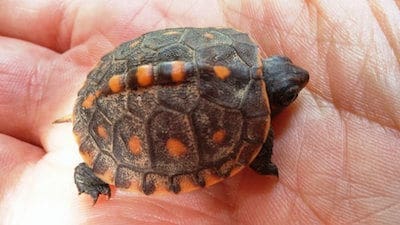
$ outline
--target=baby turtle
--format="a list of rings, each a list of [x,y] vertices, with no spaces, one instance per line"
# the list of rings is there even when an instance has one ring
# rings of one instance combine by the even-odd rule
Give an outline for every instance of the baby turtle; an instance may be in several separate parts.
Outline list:
[[[249,166],[259,174],[278,176],[278,169],[271,161],[273,139],[270,118],[294,101],[309,79],[308,72],[294,65],[289,58],[282,56],[273,56],[262,60],[257,45],[244,33],[228,28],[173,28],[151,32],[124,43],[102,58],[99,64],[90,72],[84,85],[78,94],[72,117],[74,134],[79,145],[79,150],[84,162],[76,167],[74,177],[79,193],[87,193],[96,201],[100,194],[111,196],[109,184],[125,190],[142,192],[147,195],[170,192],[175,193],[185,192],[215,184]]]

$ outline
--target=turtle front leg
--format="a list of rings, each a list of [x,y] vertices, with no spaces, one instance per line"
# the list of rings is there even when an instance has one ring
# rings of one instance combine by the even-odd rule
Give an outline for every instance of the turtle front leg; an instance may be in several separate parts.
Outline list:
[[[278,169],[275,164],[272,163],[271,160],[273,145],[273,141],[274,133],[272,127],[271,127],[269,131],[268,136],[266,141],[263,145],[261,150],[259,153],[250,165],[250,169],[251,168],[259,174],[262,175],[273,175],[278,177]]]
[[[74,176],[74,180],[76,185],[78,189],[79,194],[84,193],[88,194],[93,198],[94,202],[93,204],[95,204],[100,194],[107,195],[109,199],[111,195],[111,190],[109,185],[97,177],[96,177],[91,168],[90,168],[84,163],[80,163],[75,169]]]

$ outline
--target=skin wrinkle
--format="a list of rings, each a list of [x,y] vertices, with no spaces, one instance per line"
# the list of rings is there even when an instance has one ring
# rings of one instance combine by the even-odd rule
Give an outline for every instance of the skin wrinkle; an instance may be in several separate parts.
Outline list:
[[[363,63],[360,69],[360,73],[358,74],[368,74],[369,69],[367,67],[367,60],[368,62],[370,58],[373,58],[370,53],[371,49],[372,49],[371,45],[367,45],[366,50],[367,50],[364,55],[364,58]],[[393,122],[394,126],[386,125],[387,127],[392,128],[396,128],[396,124],[398,129],[400,127],[399,120],[397,120],[392,116],[391,115],[391,119]],[[370,118],[375,116],[375,114],[370,114],[367,112],[365,112],[366,118]],[[384,107],[389,107],[385,111],[389,112],[392,111],[390,106],[389,106],[389,104]],[[363,98],[360,99],[364,99],[368,98],[368,97],[364,91],[363,94]],[[391,99],[389,98],[390,99],[385,98],[386,101],[390,102]],[[359,76],[356,78],[361,79]],[[377,80],[379,80],[379,77],[377,77]],[[371,38],[371,42],[372,44],[372,40]],[[383,97],[386,96],[385,94]]]
[[[56,37],[56,41],[57,47],[58,45],[60,49],[60,53],[63,53],[67,51],[71,48],[71,37],[72,33],[70,29],[72,29],[72,27],[68,21],[68,17],[69,7],[70,5],[63,2],[59,2],[59,8],[61,8],[61,18],[60,20]],[[72,16],[73,19],[76,16]]]
[[[353,220],[348,223],[350,224],[354,224],[358,222],[361,222],[367,220],[367,219],[372,217],[389,209],[398,205],[400,205],[400,203],[399,203],[395,201],[391,204],[387,206],[386,206],[381,209],[376,210],[367,215],[364,216],[366,217],[360,218],[356,218]]]
[[[296,27],[296,23],[301,20],[298,20],[305,14],[303,14],[306,9],[306,4],[303,3],[301,9],[295,17],[297,18],[293,20],[293,23],[286,26],[287,28],[287,33],[285,33],[285,35],[289,35],[293,34],[293,31]],[[283,52],[288,52],[287,50],[283,50]],[[283,37],[282,40],[285,40]],[[282,17],[284,16],[279,16]],[[279,34],[281,34],[280,32]]]
[[[62,37],[66,34],[68,34],[68,32],[63,32],[61,31],[66,28],[63,25],[66,18],[65,12],[66,14],[66,4],[61,1],[54,7],[52,7],[52,11],[54,8],[58,10],[59,14],[60,15],[58,20],[54,22],[58,25],[55,25],[57,28],[54,35],[54,47],[53,47],[58,53],[62,53],[69,49],[70,45],[69,46],[69,41],[70,39],[68,37],[63,39]]]
[[[36,128],[39,120],[38,115],[34,114],[35,115],[30,114],[31,108],[35,108],[34,109],[33,111],[38,112],[37,108],[39,108],[42,101],[44,88],[41,88],[47,84],[47,83],[44,84],[40,82],[40,78],[38,78],[38,66],[33,68],[33,71],[29,73],[31,75],[30,76],[26,85],[27,93],[29,93],[26,97],[28,102],[29,101],[33,102],[35,104],[29,105],[24,105],[24,114],[31,118],[31,126]],[[38,142],[31,140],[34,142],[30,143],[39,146],[41,146],[40,141]],[[38,137],[34,138],[37,139]]]
[[[325,224],[323,217],[316,211],[310,202],[311,201],[308,201],[306,196],[302,192],[300,188],[298,191],[298,192],[297,196],[295,192],[294,193],[294,195],[301,199],[303,202],[305,207],[307,207],[307,208],[320,223],[321,224]],[[293,192],[288,186],[284,186],[284,187]],[[294,197],[293,199],[295,199]]]
[[[296,165],[296,174],[297,174],[296,178],[297,190],[298,194],[297,195],[304,203],[304,204],[313,214],[319,221],[322,224],[324,224],[324,220],[322,215],[316,210],[314,208],[312,205],[312,202],[308,201],[308,199],[303,192],[303,188],[301,188],[301,181],[300,183],[298,174],[302,174],[299,171],[299,165],[300,165],[299,161],[301,157],[302,151],[299,151],[299,155],[296,160],[295,167]],[[292,190],[293,194],[296,195],[296,192]],[[289,187],[289,185],[284,185],[285,187]],[[283,181],[282,183],[284,184]],[[289,189],[290,191],[290,188]]]
[[[366,51],[364,55],[364,57],[363,64],[361,65],[359,74],[368,74],[367,61],[369,61],[370,58],[372,58],[371,53],[370,54],[372,47],[372,42],[373,40],[371,38],[370,43],[370,44],[366,46]],[[371,113],[367,112],[366,112],[365,113],[366,118],[370,117],[374,117],[375,115]],[[361,94],[364,99],[368,97],[368,96],[365,95],[368,94],[364,92],[362,93]],[[397,124],[395,118],[392,117],[393,124],[395,125]],[[392,111],[388,109],[387,109],[384,111]],[[359,76],[356,78],[361,79]],[[379,79],[378,77],[377,81]],[[374,74],[376,74],[375,72]]]
[[[28,91],[30,99],[29,102],[34,102],[33,106],[34,106],[35,110],[33,111],[38,112],[39,112],[42,104],[43,104],[43,100],[45,97],[44,93],[48,88],[50,76],[49,72],[49,68],[53,69],[53,60],[47,62],[39,61],[36,67],[34,68],[35,70],[29,80],[28,87]],[[33,119],[33,123],[35,127],[39,127],[38,125],[40,121],[39,113],[38,115],[37,113]],[[39,74],[45,74],[45,79],[44,80],[39,78]],[[35,88],[33,87],[39,84],[39,88]],[[46,66],[42,65],[45,63],[49,64]],[[39,92],[36,91],[39,90]]]
[[[79,44],[74,43],[73,37],[75,37],[76,30],[78,26],[77,27],[78,20],[77,21],[79,13],[80,12],[78,7],[76,7],[72,16],[69,16],[69,18],[72,22],[71,23],[70,33],[69,31],[70,36],[68,37],[69,43],[69,48],[71,49]],[[71,6],[73,5],[72,3]]]
[[[340,108],[336,106],[335,107],[331,107],[332,109],[334,108],[341,112],[347,112],[357,117],[362,118],[374,123],[375,124],[379,125],[384,128],[386,129],[388,128],[391,130],[399,130],[400,128],[395,127],[391,127],[387,125],[383,124],[377,120],[372,119],[374,118],[369,118],[369,117],[358,114],[357,113],[346,109],[347,108]],[[333,102],[331,102],[322,95],[320,95],[316,93],[309,92],[311,97],[312,95],[315,100],[315,97],[313,96],[319,96],[320,99],[327,103],[332,103],[334,106]],[[305,90],[307,89],[306,87]]]
[[[71,28],[70,43],[71,49],[80,45],[84,45],[88,43],[93,38],[97,38],[96,34],[101,36],[109,42],[114,46],[114,45],[109,39],[102,31],[103,28],[108,28],[105,23],[101,26],[94,26],[90,27],[90,32],[93,32],[89,35],[81,36],[86,33],[82,31],[81,26],[90,19],[92,19],[89,13],[89,18],[81,18],[86,15],[87,11],[93,10],[93,2],[85,2],[84,4],[80,4],[77,0],[71,4],[71,8],[74,8],[73,12],[73,16],[69,16],[71,19]],[[101,9],[105,9],[103,5],[100,5]]]
[[[368,1],[368,3],[371,13],[374,17],[375,21],[378,25],[380,29],[380,31],[384,34],[383,36],[392,50],[392,52],[395,56],[396,57],[398,66],[400,66],[400,46],[395,39],[395,35],[393,30],[387,25],[391,22],[389,22],[387,16],[383,13],[382,12],[382,8],[381,8],[376,4],[378,4],[376,1],[372,2]]]
[[[340,109],[342,105],[334,102],[338,102],[332,93],[331,92],[332,101],[336,107],[336,108]],[[330,84],[330,90],[332,90],[334,89],[332,85],[331,85],[333,81],[332,82],[330,78],[333,76],[327,76],[328,83]],[[331,50],[333,48],[332,45],[333,41],[329,42],[326,42],[330,44],[327,48]],[[361,68],[365,67],[365,65],[367,62],[367,61],[364,57],[363,63],[364,61],[364,64]],[[329,99],[327,99],[322,95],[319,96],[329,101]],[[396,128],[389,125],[385,125],[391,128]],[[369,117],[368,116],[368,115],[366,115],[365,118],[366,118],[373,119]],[[328,65],[324,66],[327,68],[330,68],[330,66]],[[370,44],[369,47],[366,49],[370,49]],[[332,38],[334,37],[332,36],[331,36]],[[330,53],[326,54],[329,55],[329,54]],[[335,55],[334,52],[333,55]],[[360,116],[362,116],[361,113]],[[328,60],[327,62],[329,62]],[[329,50],[328,51],[329,53]],[[340,102],[340,99],[339,101]]]
[[[347,171],[349,171],[349,166],[348,161],[350,157],[349,156],[349,150],[348,137],[347,135],[349,134],[348,129],[348,125],[344,119],[343,115],[341,111],[336,111],[336,112],[339,116],[340,119],[341,117],[342,137],[342,147],[343,151],[341,176],[337,178],[341,180],[346,180],[346,178],[350,180],[351,180],[351,174]],[[335,189],[334,194],[335,197],[331,197],[334,199],[340,199],[340,195],[338,189],[341,188],[337,186]],[[340,206],[340,202],[335,201],[333,205],[332,211],[335,212]],[[328,215],[328,221],[334,220],[333,219],[333,215]],[[350,193],[346,193],[346,196],[351,196],[351,194]],[[351,191],[347,188],[346,187],[347,192]]]
[[[137,16],[141,14],[143,11],[148,5],[150,1],[151,0],[147,0],[136,12],[134,12],[130,18],[128,18],[127,26],[134,26],[135,23],[134,22]]]
[[[164,223],[167,222],[170,224],[176,224],[178,223],[173,223],[173,218],[167,219],[165,219],[165,216],[157,216],[156,214],[149,212],[146,216],[146,218],[153,218],[157,219],[153,222],[160,222]],[[152,206],[157,208],[158,209],[157,211],[161,210],[166,214],[173,213],[171,212],[172,206],[171,208],[163,207],[162,208],[161,204],[154,204],[153,202],[149,201],[148,201]],[[176,205],[175,204],[174,210],[178,211],[180,207],[179,205]],[[139,219],[144,216],[142,214],[139,216],[134,217],[136,221],[139,217]],[[126,217],[127,218],[131,218],[129,213],[124,213]],[[146,220],[147,223],[151,221],[147,220]],[[119,210],[123,212],[125,211],[123,210]],[[175,208],[177,206],[179,207]],[[132,210],[134,210],[133,208]],[[128,211],[130,211],[129,209]]]
[[[206,218],[204,217],[210,218],[216,221],[221,221],[222,223],[220,224],[225,224],[226,221],[222,220],[224,219],[219,217],[215,214],[215,211],[204,211],[197,209],[199,208],[194,208],[180,205],[179,203],[175,203],[172,201],[168,201],[163,199],[159,199],[162,201],[155,203],[154,199],[148,199],[150,200],[145,200],[146,203],[152,205],[152,206],[162,210],[167,214],[174,214],[174,212],[183,211],[184,211],[191,214],[199,214],[195,217]],[[161,202],[165,203],[169,203],[165,206],[162,206]],[[149,213],[149,215],[153,215],[153,213]],[[183,208],[180,211],[179,208]],[[228,215],[230,214],[225,214]]]
[[[158,5],[155,5],[155,9],[156,8],[159,13],[160,11],[161,17],[159,18],[164,18],[168,20],[168,19],[172,19],[173,18],[169,18],[169,14],[171,7],[173,3],[173,1],[169,1],[168,5],[164,8],[165,7],[158,7]]]
[[[344,142],[345,144],[343,148],[345,150],[350,148],[346,147],[349,145],[347,144],[346,143],[348,142],[346,137],[348,136],[344,135]],[[343,178],[338,178],[341,179],[346,178],[346,177],[350,180],[352,180],[350,174],[344,173]],[[343,161],[346,162],[346,157],[348,162],[348,151],[345,151]],[[345,165],[347,165],[345,162],[344,167],[343,171],[345,172],[349,170],[347,166],[345,166]],[[299,196],[304,200],[305,203],[309,202],[305,200],[308,199],[304,196],[303,195]],[[347,125],[343,126],[345,133],[349,133],[347,131]],[[338,111],[339,114],[341,115],[340,118],[344,118],[346,117],[342,116],[343,112],[342,111]],[[314,215],[316,216],[322,221],[323,221],[321,216],[319,215]],[[352,196],[351,192],[349,192],[345,195],[348,196]],[[301,190],[303,190],[299,187],[298,186],[298,191],[299,189],[301,194],[302,193]],[[347,121],[342,119],[343,123],[347,123],[345,122]],[[300,173],[297,169],[297,174],[301,174]],[[354,113],[349,112],[352,116],[353,114]],[[311,207],[308,203],[307,206]],[[349,191],[352,189],[346,189]],[[290,187],[288,186],[284,185],[286,186],[284,187]],[[298,164],[297,162],[296,167]],[[286,183],[281,183],[284,184]],[[357,116],[356,114],[355,116]],[[335,208],[337,208],[336,206]]]

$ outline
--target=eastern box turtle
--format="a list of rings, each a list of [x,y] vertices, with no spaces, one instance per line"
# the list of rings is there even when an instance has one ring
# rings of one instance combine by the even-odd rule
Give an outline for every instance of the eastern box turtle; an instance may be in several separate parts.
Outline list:
[[[79,145],[79,151],[85,162],[76,167],[74,177],[79,193],[87,193],[96,201],[100,194],[110,195],[110,185],[114,185],[118,188],[150,194],[170,192],[174,193],[185,192],[214,184],[237,173],[247,165],[262,175],[278,175],[278,168],[271,162],[273,134],[270,122],[270,118],[294,101],[300,90],[307,84],[309,77],[308,72],[294,65],[287,57],[277,55],[262,60],[258,47],[247,34],[228,28],[173,28],[151,32],[124,43],[111,52],[101,58],[101,62],[90,72],[84,85],[78,94],[72,117],[74,134]]]

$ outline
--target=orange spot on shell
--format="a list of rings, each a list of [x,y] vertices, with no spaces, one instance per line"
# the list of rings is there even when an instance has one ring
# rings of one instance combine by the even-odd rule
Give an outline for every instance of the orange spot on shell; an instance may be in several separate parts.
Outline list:
[[[230,175],[230,176],[234,176],[235,175],[239,172],[245,167],[243,166],[238,166],[236,167],[235,167],[231,170]]]
[[[262,69],[263,69],[262,59],[260,53],[257,58],[258,68],[256,72],[256,74],[258,77],[262,77],[263,73]]]
[[[115,180],[114,176],[115,174],[114,170],[110,168],[106,168],[108,169],[102,174],[96,174],[98,173],[94,174],[99,178],[105,182],[109,184],[114,184]]]
[[[153,81],[152,65],[143,65],[138,67],[136,73],[137,83],[142,87],[146,87],[152,85]]]
[[[142,192],[141,190],[140,183],[134,178],[132,179],[131,179],[130,183],[128,187],[129,188],[124,189],[130,192]]]
[[[101,137],[105,139],[108,138],[108,134],[107,131],[104,126],[100,125],[97,127],[97,134]]]
[[[124,174],[123,182],[123,186],[117,187],[123,189],[130,192],[142,192],[141,183],[142,179],[143,181],[142,173],[135,171],[134,171],[127,169],[120,169],[119,172]]]
[[[82,106],[87,109],[92,107],[93,105],[93,103],[96,97],[94,94],[89,94],[82,103]]]
[[[169,31],[162,34],[165,35],[171,35],[180,34],[180,32],[176,31]]]
[[[173,82],[180,82],[184,80],[186,75],[184,69],[184,62],[180,61],[175,61],[171,63],[172,69],[171,74],[171,78]]]
[[[229,78],[229,76],[231,72],[228,67],[222,66],[214,66],[213,69],[217,77],[223,80],[225,80],[228,76]]]
[[[157,194],[162,195],[170,193],[170,191],[167,185],[167,183],[162,180],[161,180],[157,182],[155,182],[155,192],[154,190],[153,194]]]
[[[128,143],[130,151],[135,155],[139,155],[142,151],[141,141],[140,141],[139,137],[138,137],[134,135],[130,138]]]
[[[136,47],[140,42],[139,40],[132,42],[130,46],[132,48]]]
[[[226,135],[226,131],[222,129],[221,129],[217,131],[213,134],[213,138],[212,136],[214,142],[218,144],[222,144],[225,139]]]
[[[80,154],[85,163],[90,167],[94,166],[93,165],[94,155],[89,153],[91,151],[79,151]]]
[[[183,192],[189,192],[199,188],[189,176],[182,176],[181,175],[179,183],[181,188],[182,193]]]
[[[258,68],[256,72],[256,74],[258,77],[262,77],[263,74],[262,69],[263,68]]]
[[[100,94],[100,91],[97,91],[93,94],[89,94],[82,103],[82,107],[86,108],[87,109],[92,107],[95,100]]]
[[[81,137],[80,133],[74,132],[73,131],[73,135],[75,140],[78,144],[81,143]]]
[[[123,84],[122,77],[121,75],[115,75],[111,77],[108,83],[109,88],[110,88],[113,93],[121,92],[123,88]]]
[[[179,140],[175,138],[170,138],[167,140],[166,147],[170,155],[174,157],[178,157],[184,155],[186,152],[187,154],[187,147]]]
[[[209,39],[213,39],[214,37],[214,35],[210,33],[209,34],[208,32],[204,34],[204,38],[205,37]]]
[[[210,186],[219,182],[223,180],[224,179],[214,174],[210,171],[209,170],[205,170],[203,174],[202,175],[205,181],[206,185],[206,186]]]

